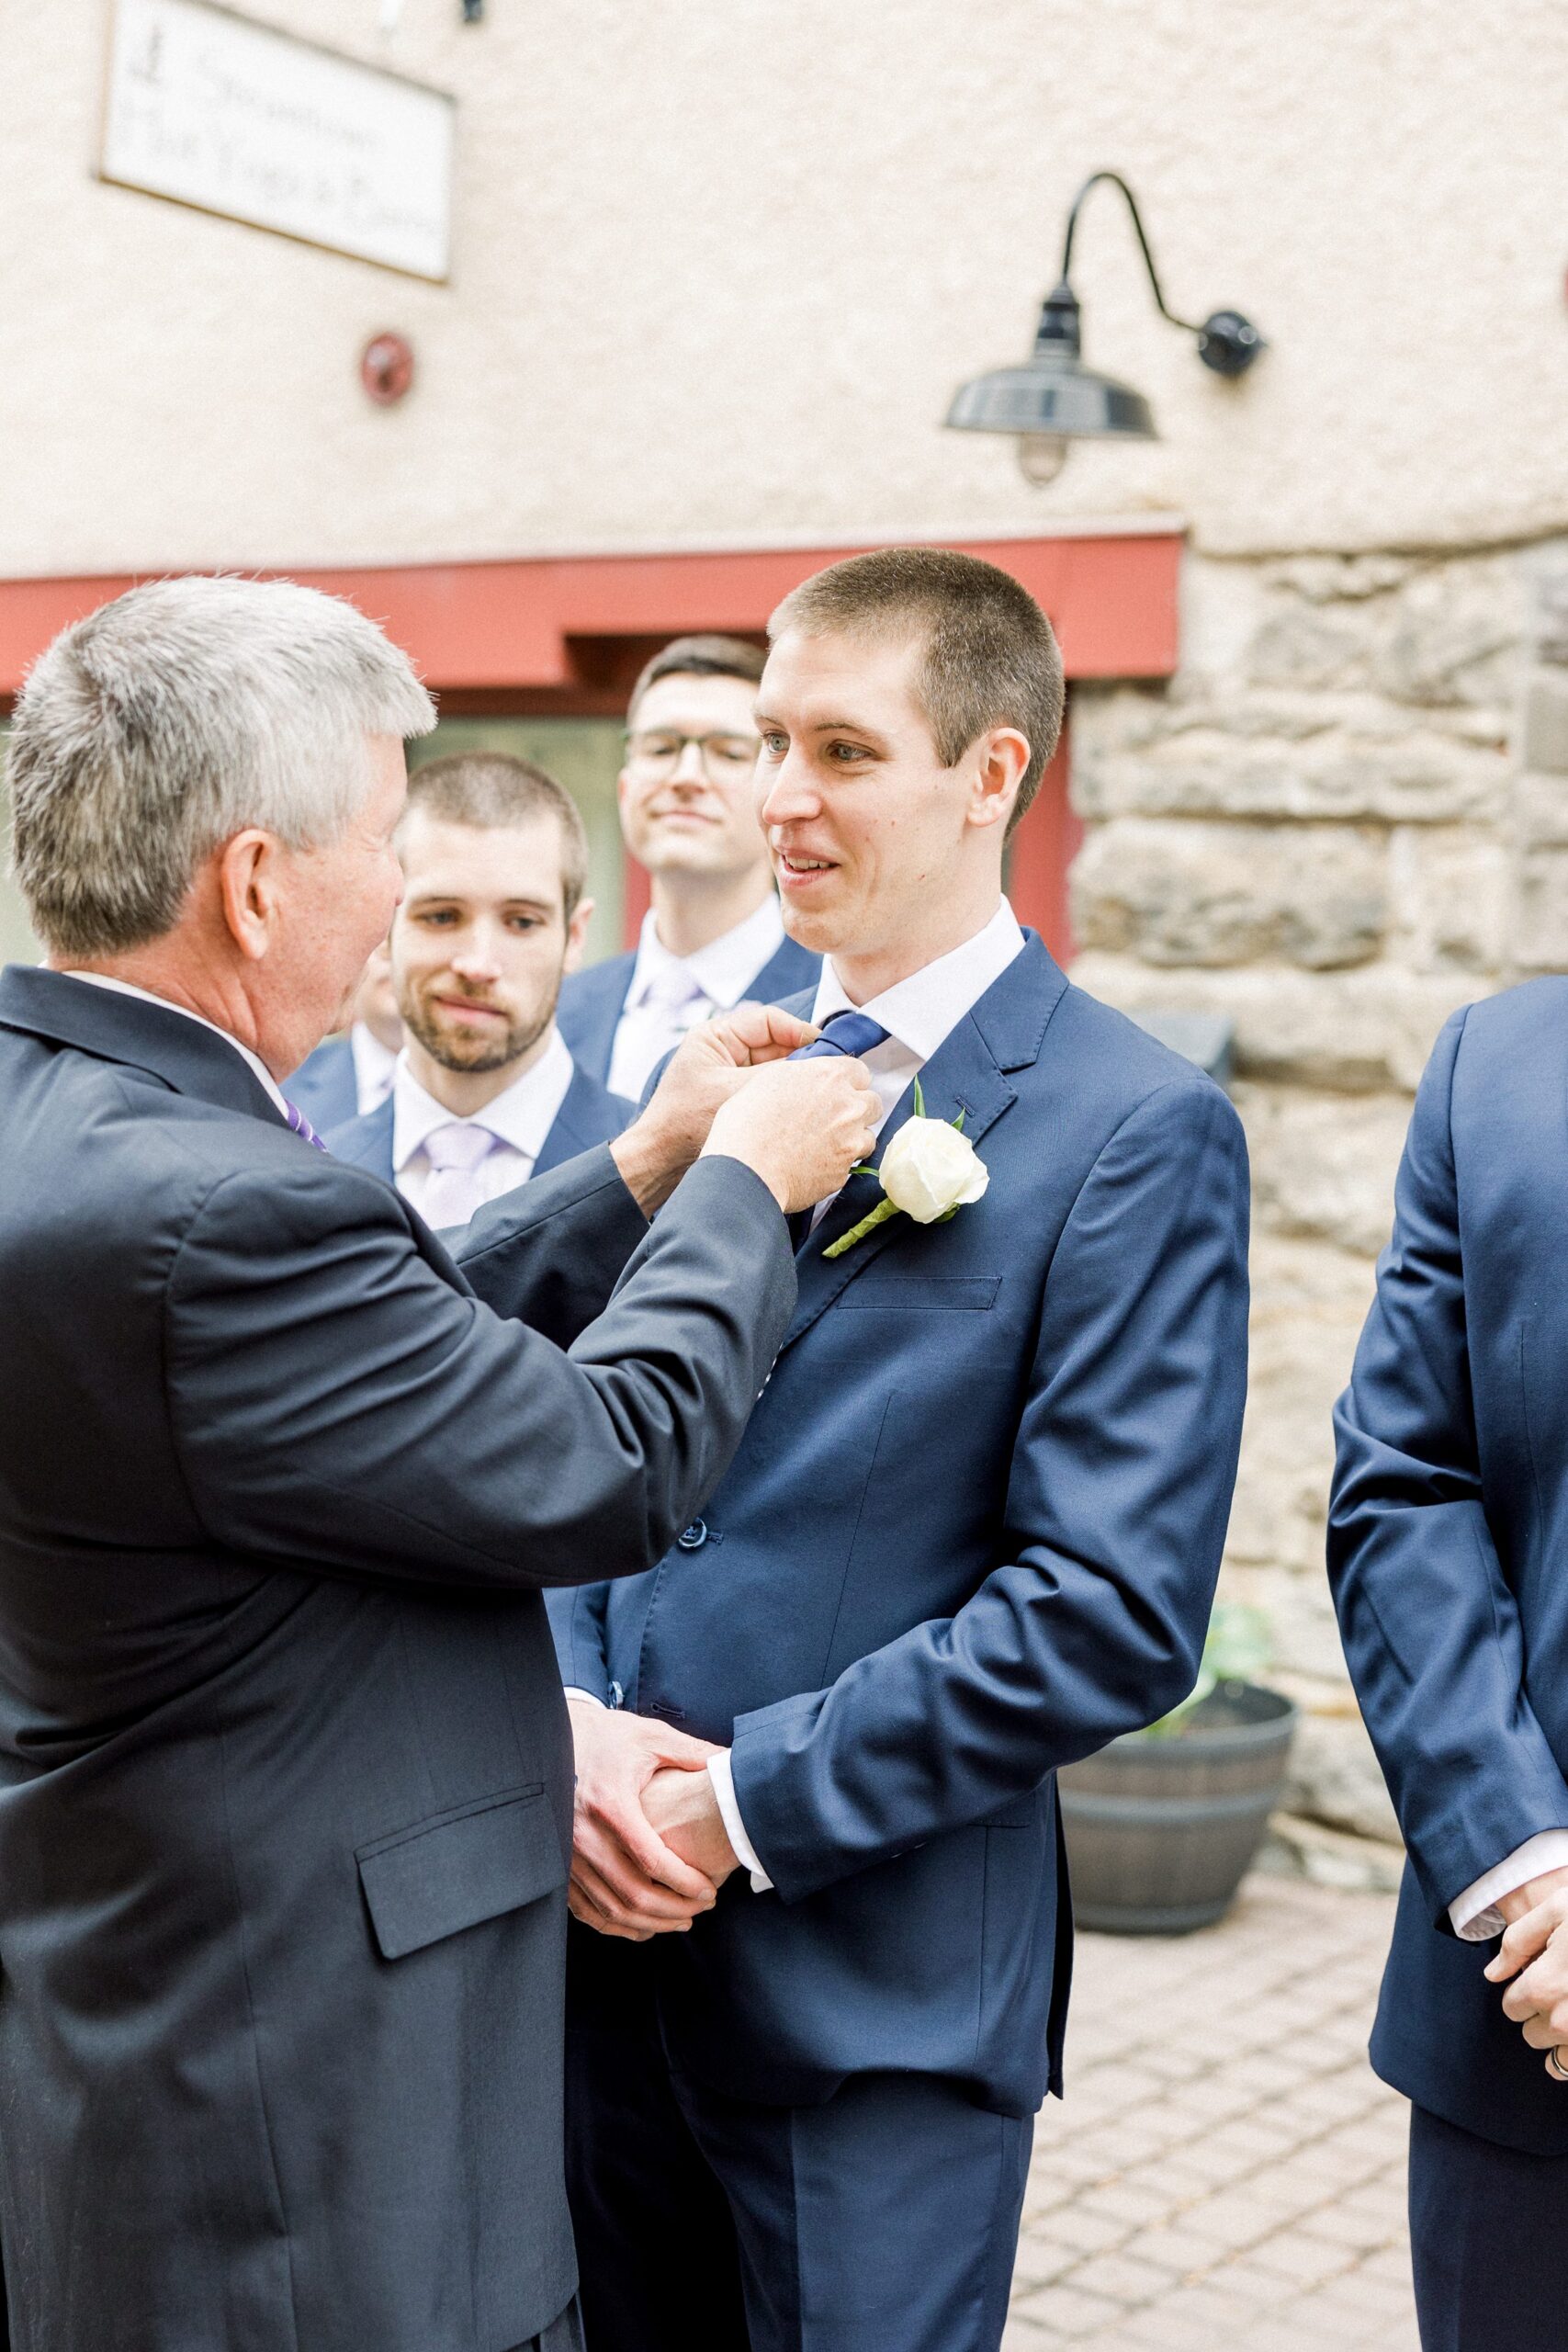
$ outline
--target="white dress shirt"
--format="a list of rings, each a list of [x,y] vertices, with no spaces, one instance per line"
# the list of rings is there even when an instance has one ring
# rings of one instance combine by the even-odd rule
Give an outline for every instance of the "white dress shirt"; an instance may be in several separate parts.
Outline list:
[[[392,1085],[393,1120],[392,1150],[394,1182],[400,1192],[421,1214],[434,1170],[424,1147],[435,1129],[458,1124],[486,1129],[495,1140],[473,1173],[479,1202],[488,1202],[526,1182],[573,1080],[574,1063],[566,1044],[554,1026],[541,1058],[481,1109],[465,1120],[436,1101],[411,1076],[406,1052],[398,1056]]]
[[[385,1046],[365,1023],[356,1021],[348,1033],[355,1083],[357,1114],[363,1116],[377,1109],[391,1091],[398,1057],[397,1049]]]
[[[638,1102],[653,1069],[693,1027],[743,1000],[756,978],[783,944],[784,931],[778,900],[771,889],[761,906],[739,924],[690,956],[677,957],[660,942],[652,909],[644,917],[632,977],[616,1032],[606,1082],[610,1091]]]
[[[288,1107],[277,1084],[258,1056],[231,1034],[194,1011],[140,987],[110,976],[72,969],[60,974],[174,1012],[202,1025],[225,1041],[246,1062],[281,1113],[287,1117]]]
[[[1568,1867],[1568,1829],[1558,1828],[1538,1833],[1463,1892],[1450,1906],[1450,1923],[1460,1939],[1480,1942],[1502,1934],[1506,1922],[1498,1906],[1503,1897],[1531,1879],[1551,1870]]]
[[[874,1124],[877,1133],[919,1071],[1024,946],[1023,934],[1005,898],[987,925],[960,946],[876,996],[857,1006],[845,989],[830,959],[823,963],[811,1018],[818,1026],[836,1011],[858,1010],[889,1031],[887,1039],[863,1057],[879,1101],[880,1114]],[[748,1837],[734,1790],[730,1754],[728,1749],[709,1759],[707,1767],[729,1843],[750,1874],[752,1891],[767,1891],[773,1883]]]

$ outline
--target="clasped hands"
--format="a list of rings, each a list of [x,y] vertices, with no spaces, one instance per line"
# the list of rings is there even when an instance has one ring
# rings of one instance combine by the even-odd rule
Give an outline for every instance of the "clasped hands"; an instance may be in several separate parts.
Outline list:
[[[1527,1883],[1504,1898],[1500,1906],[1507,1922],[1498,1952],[1483,1972],[1491,1983],[1508,1985],[1502,2003],[1506,2017],[1520,2025],[1526,2043],[1547,2054],[1547,2072],[1555,2082],[1568,2084],[1568,1869],[1558,1869]]]
[[[573,1917],[602,1933],[640,1942],[657,1934],[689,1930],[693,1919],[714,1905],[718,1886],[739,1864],[723,1825],[706,1761],[719,1748],[655,1719],[599,1706],[592,1699],[569,1697],[576,1767],[572,1862],[568,1899]]]

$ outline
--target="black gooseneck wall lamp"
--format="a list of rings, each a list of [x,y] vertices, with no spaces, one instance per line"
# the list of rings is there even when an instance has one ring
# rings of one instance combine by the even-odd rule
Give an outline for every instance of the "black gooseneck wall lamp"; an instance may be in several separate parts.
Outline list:
[[[1031,482],[1048,482],[1060,470],[1073,439],[1148,439],[1157,437],[1149,401],[1135,389],[1085,367],[1081,358],[1080,306],[1069,281],[1074,239],[1081,209],[1092,189],[1103,182],[1118,187],[1126,201],[1159,313],[1196,338],[1199,358],[1214,372],[1232,379],[1245,374],[1266,346],[1262,336],[1246,317],[1231,308],[1214,311],[1201,325],[1180,319],[1168,308],[1134,192],[1119,173],[1094,173],[1078,190],[1068,213],[1059,282],[1044,300],[1032,356],[1021,366],[993,370],[961,386],[944,421],[953,429],[1010,434],[1018,437],[1021,469]]]

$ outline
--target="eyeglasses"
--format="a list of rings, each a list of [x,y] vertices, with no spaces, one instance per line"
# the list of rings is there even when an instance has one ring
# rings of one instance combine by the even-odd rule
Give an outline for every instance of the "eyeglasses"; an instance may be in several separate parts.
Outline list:
[[[754,735],[719,732],[691,736],[668,730],[634,731],[627,736],[627,764],[650,779],[673,775],[681,765],[688,744],[696,748],[708,781],[717,786],[734,786],[748,781],[760,750],[760,738]]]

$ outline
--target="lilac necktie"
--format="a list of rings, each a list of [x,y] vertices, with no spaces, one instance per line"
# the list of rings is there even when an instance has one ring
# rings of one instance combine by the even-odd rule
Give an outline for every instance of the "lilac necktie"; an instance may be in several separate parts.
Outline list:
[[[469,1121],[455,1121],[434,1128],[424,1139],[424,1149],[431,1171],[420,1207],[427,1222],[438,1229],[467,1224],[490,1195],[479,1170],[498,1140],[491,1130]]]
[[[328,1148],[302,1112],[286,1099],[284,1107],[289,1128],[310,1145],[325,1153]]]

